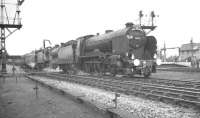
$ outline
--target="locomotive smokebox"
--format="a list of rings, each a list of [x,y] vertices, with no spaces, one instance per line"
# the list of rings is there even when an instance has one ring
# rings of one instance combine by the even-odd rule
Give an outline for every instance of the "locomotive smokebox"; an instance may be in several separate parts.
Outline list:
[[[125,24],[126,28],[134,27],[133,26],[134,24],[132,22],[128,22]]]

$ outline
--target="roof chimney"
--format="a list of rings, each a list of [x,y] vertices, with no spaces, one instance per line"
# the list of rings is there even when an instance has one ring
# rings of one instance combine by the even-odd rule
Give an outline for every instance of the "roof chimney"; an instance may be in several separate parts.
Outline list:
[[[126,28],[133,27],[134,24],[131,22],[129,22],[125,24]]]

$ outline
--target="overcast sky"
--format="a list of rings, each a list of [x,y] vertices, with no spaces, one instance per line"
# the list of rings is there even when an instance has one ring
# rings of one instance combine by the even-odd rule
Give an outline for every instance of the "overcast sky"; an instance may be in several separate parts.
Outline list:
[[[117,30],[123,28],[126,22],[138,22],[138,14],[139,10],[143,10],[143,14],[149,15],[152,10],[154,10],[155,14],[160,16],[156,18],[156,24],[158,27],[149,35],[153,35],[157,38],[159,47],[163,47],[164,40],[166,43],[167,47],[175,47],[185,43],[189,43],[192,36],[195,43],[196,42],[200,42],[200,13],[199,15],[200,7],[200,3],[196,0],[128,0],[25,0],[25,1],[21,8],[21,14],[23,27],[18,31],[16,32],[6,40],[6,47],[9,54],[24,54],[36,49],[42,48],[42,40],[45,39],[51,40],[52,44],[59,44],[76,38],[83,35],[90,34],[103,33],[107,29]]]

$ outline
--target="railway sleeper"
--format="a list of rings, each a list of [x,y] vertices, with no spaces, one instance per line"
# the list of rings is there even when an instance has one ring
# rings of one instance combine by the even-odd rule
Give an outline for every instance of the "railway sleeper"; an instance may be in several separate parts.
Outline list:
[[[181,98],[185,100],[189,100],[196,101],[200,102],[200,98],[196,96],[185,95],[181,95]]]
[[[176,94],[168,93],[168,95],[175,97],[177,97],[177,95]],[[149,92],[149,90],[147,89],[143,89],[143,92]],[[125,90],[118,90],[118,91],[123,93]],[[113,87],[108,90],[112,89],[110,90],[115,89]],[[194,96],[190,96],[190,98],[193,97],[194,99]],[[126,93],[128,93],[127,91]],[[91,84],[90,83],[90,85],[91,85]],[[107,88],[107,87],[106,86],[106,88]],[[104,89],[105,89],[105,88],[104,87]]]
[[[154,94],[148,94],[146,95],[148,99],[155,100],[160,100],[160,97]]]
[[[187,101],[181,101],[177,100],[176,103],[176,105],[188,108],[200,108],[200,104],[198,103]]]
[[[137,90],[127,90],[125,91],[126,95],[129,95],[138,96],[141,92]]]
[[[195,107],[200,107],[200,102],[196,101],[189,100],[185,100],[180,98],[181,99],[177,98],[174,98],[165,96],[161,96],[164,97],[161,99],[167,99],[171,100],[177,105],[185,107],[187,107],[185,106],[189,107],[187,106],[192,107],[190,106]]]
[[[199,97],[198,96],[188,95],[177,93],[179,94],[168,92],[163,95],[167,96],[171,97],[169,96],[177,98],[181,99],[180,98],[185,100],[189,100],[200,101]]]
[[[189,95],[189,92],[188,93]],[[192,92],[192,94],[193,94],[193,93]]]
[[[159,88],[163,88],[164,87],[169,88],[173,90],[178,89],[183,89],[189,91],[191,91],[200,92],[200,90],[199,89],[191,88],[180,87],[168,85],[169,86],[163,85],[158,84],[160,85],[157,84],[145,83],[140,82],[136,83],[135,82],[131,84],[144,84],[146,86]]]
[[[177,103],[179,103],[179,99],[174,98],[166,96],[160,96],[160,101],[161,101],[168,104],[179,105],[179,106],[181,105]]]
[[[136,92],[131,91],[130,94],[130,95],[134,95],[138,97],[145,98],[146,98],[146,93],[138,92],[140,91],[134,91]]]
[[[199,89],[200,89],[200,85],[194,85],[194,88]]]
[[[125,93],[123,94],[127,95],[131,95],[129,90],[127,90],[123,92]]]
[[[193,91],[195,92],[192,91],[189,91],[185,90],[187,91],[176,89],[167,88],[157,87],[159,88],[155,87],[149,87],[149,89],[152,89],[165,92],[168,91],[168,93],[174,93],[181,94],[179,93],[185,94],[196,97],[197,95],[199,97],[200,96],[200,92]]]
[[[189,105],[195,107],[200,107],[200,102],[186,100],[177,98],[170,97],[162,95],[156,95],[152,94],[154,95],[148,94],[148,96],[154,96],[156,99],[156,97],[161,101],[165,103],[176,104],[177,105],[186,107],[186,104],[188,106]]]
[[[200,97],[200,93],[197,93],[196,91],[194,92],[182,92],[182,94],[186,94],[192,96]]]
[[[191,92],[186,92],[189,94],[191,94]],[[148,89],[145,90],[148,91]],[[91,85],[91,84],[90,83],[90,85]],[[134,87],[134,89],[135,89],[135,88]]]
[[[166,86],[168,88],[164,88],[165,86],[161,87],[163,86],[159,87],[160,86],[156,87],[148,86],[146,87],[147,86],[144,87],[143,88],[147,87],[145,88],[148,89],[146,88],[151,89],[153,89],[161,91],[162,89],[163,93],[165,91],[170,91],[176,93],[182,93],[195,96],[200,96],[200,92],[198,90],[194,89],[188,89],[182,90],[185,88],[179,88],[181,89],[173,87],[168,87]]]
[[[161,95],[159,94],[163,95],[165,93],[161,91],[157,91],[153,90],[151,92],[152,94]]]
[[[180,88],[180,89],[175,90],[177,89],[170,89],[167,91],[171,92],[180,94],[180,93],[189,95],[193,96],[191,95],[196,96],[200,96],[200,92],[198,92],[190,90],[184,90]]]
[[[146,92],[144,93],[151,92],[151,89],[143,88],[139,88],[139,91]]]
[[[200,86],[200,82],[198,81],[192,83],[196,86]]]
[[[154,94],[156,93],[152,94],[148,94],[148,90],[147,92],[135,91],[127,91],[127,93],[132,93],[132,95],[135,95],[140,97],[147,98],[149,97],[154,99],[156,98],[161,99],[165,98],[163,99],[168,99],[170,101],[174,101],[174,100],[178,102],[184,101],[182,102],[186,103],[190,104],[189,103],[197,105],[197,103],[199,107],[199,103],[195,101],[191,101],[197,98],[193,97],[195,96],[190,96],[189,95],[185,96],[184,95],[185,99],[182,98],[182,99],[170,97],[171,96],[156,95]],[[125,93],[126,90],[122,89],[119,89],[119,85],[118,87],[110,87],[110,85],[106,85],[106,88],[109,88],[110,90],[114,90],[112,89],[119,91],[123,93]],[[171,95],[175,95],[177,94],[171,93],[167,93]],[[187,98],[188,99],[188,96],[189,97],[189,99],[190,100],[184,100]],[[85,82],[87,83],[88,81],[83,82],[85,83]],[[95,86],[97,84],[96,82]]]
[[[127,90],[140,90],[140,88],[135,86],[130,87],[132,88],[127,88]]]
[[[170,92],[167,92],[163,94],[168,97],[181,98],[180,95],[181,94],[172,93]]]

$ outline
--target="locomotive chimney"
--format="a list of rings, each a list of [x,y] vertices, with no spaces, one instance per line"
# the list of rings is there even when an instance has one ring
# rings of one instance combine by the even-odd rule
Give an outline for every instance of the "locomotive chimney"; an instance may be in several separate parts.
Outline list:
[[[133,27],[134,24],[131,22],[129,22],[125,24],[126,28]]]
[[[105,33],[109,33],[114,31],[113,30],[105,30]]]
[[[96,33],[97,37],[99,34],[100,33]]]

